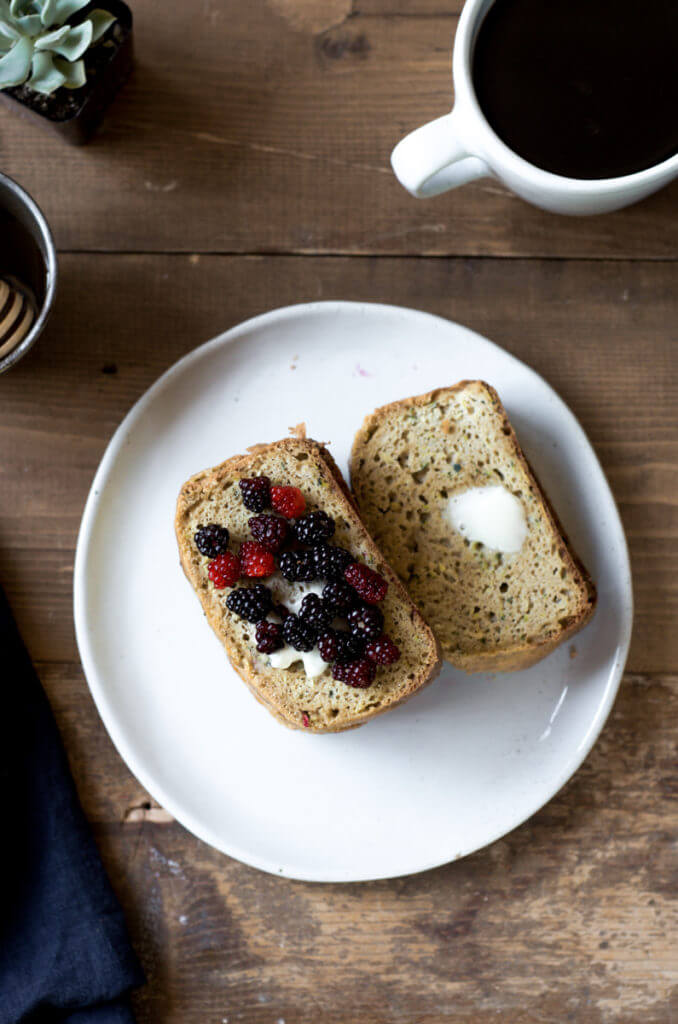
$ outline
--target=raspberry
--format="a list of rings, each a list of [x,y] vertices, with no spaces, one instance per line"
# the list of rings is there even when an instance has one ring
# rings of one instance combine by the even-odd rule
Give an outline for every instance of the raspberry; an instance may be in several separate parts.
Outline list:
[[[241,491],[243,502],[246,508],[254,512],[262,512],[271,502],[271,489],[269,477],[264,476],[252,477],[254,478],[240,479],[239,486]]]
[[[316,568],[317,576],[326,579],[339,579],[343,581],[344,570],[353,560],[352,555],[342,547],[320,543],[312,547],[312,555]]]
[[[316,636],[314,631],[304,623],[295,615],[290,615],[283,624],[283,636],[285,641],[296,650],[302,652],[308,652],[312,650],[315,645]]]
[[[374,662],[366,658],[361,659],[345,664],[335,664],[332,669],[333,678],[355,688],[367,688],[373,683],[376,673],[376,666]]]
[[[347,617],[349,626],[351,632],[367,641],[376,640],[382,633],[384,622],[384,616],[378,607],[366,604],[361,604],[349,612]]]
[[[312,629],[317,636],[327,628],[331,622],[333,617],[332,613],[327,607],[321,597],[314,593],[309,593],[302,600],[299,613],[299,617],[306,625]]]
[[[284,643],[281,624],[270,622],[264,619],[257,624],[255,636],[256,640],[256,646],[258,651],[265,654],[270,654],[280,649]]]
[[[382,576],[363,564],[354,562],[344,570],[344,577],[357,592],[363,600],[369,604],[376,604],[384,600],[388,587],[388,583]]]
[[[305,544],[312,545],[328,539],[335,533],[335,522],[328,514],[321,510],[317,510],[306,514],[291,523],[292,530],[297,540]]]
[[[194,535],[194,541],[200,553],[209,558],[216,558],[216,556],[223,554],[228,550],[229,539],[229,533],[228,529],[212,522],[211,524],[205,526],[201,526]]]
[[[327,629],[319,638],[317,644],[319,652],[324,661],[328,663],[334,662],[337,652],[337,643],[336,632],[331,629]]]
[[[360,638],[351,633],[339,629],[336,633],[336,645],[335,662],[339,664],[345,664],[353,661],[361,657],[364,652],[364,641]]]
[[[316,569],[309,551],[289,551],[282,554],[279,560],[279,567],[282,574],[289,582],[307,582],[315,580],[316,576]]]
[[[275,561],[272,553],[268,551],[257,541],[246,541],[241,544],[239,555],[243,573],[246,577],[263,577],[270,576],[275,570]]]
[[[398,661],[401,655],[400,649],[386,634],[382,634],[378,638],[367,643],[365,650],[366,655],[374,662],[381,665],[389,665]]]
[[[309,728],[310,726],[310,718],[307,712],[302,712],[302,720],[304,728]]]
[[[256,623],[265,618],[271,609],[272,601],[271,594],[267,587],[260,583],[250,588],[240,587],[230,592],[226,600],[226,604],[229,609],[240,617],[251,622]]]
[[[241,565],[239,560],[233,553],[227,552],[218,556],[208,563],[208,576],[218,590],[233,586],[241,576]]]
[[[325,603],[328,607],[335,615],[340,616],[345,615],[356,602],[356,595],[354,590],[347,583],[340,581],[331,581],[325,585],[322,591],[322,596]]]
[[[249,519],[249,526],[253,536],[266,550],[276,553],[283,547],[288,535],[288,524],[284,519],[271,515],[260,515]]]
[[[288,519],[298,517],[304,512],[306,505],[304,497],[300,489],[296,487],[286,486],[273,486],[271,489],[271,502],[275,511]]]

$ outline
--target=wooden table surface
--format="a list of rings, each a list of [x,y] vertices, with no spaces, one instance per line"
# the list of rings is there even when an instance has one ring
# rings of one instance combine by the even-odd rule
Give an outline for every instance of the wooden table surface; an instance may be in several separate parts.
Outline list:
[[[0,111],[0,167],[33,193],[53,227],[60,252],[60,287],[54,318],[33,353],[0,380],[0,575],[58,719],[81,797],[149,978],[134,1000],[140,1024],[447,1024],[560,1022],[665,1024],[678,1020],[678,362],[678,185],[618,215],[587,219],[563,219],[532,209],[489,180],[422,204],[409,198],[389,172],[389,150],[403,132],[450,108],[450,49],[460,0],[195,0],[191,3],[136,0],[137,68],[96,141],[79,151]],[[487,335],[538,370],[570,404],[595,446],[619,503],[631,550],[637,611],[630,659],[616,706],[594,751],[567,787],[527,824],[474,856],[419,876],[371,884],[311,885],[269,877],[207,848],[155,806],[118,757],[94,709],[78,659],[71,612],[74,544],[86,494],[104,448],[124,413],[165,368],[201,342],[251,315],[288,303],[335,298],[394,302],[449,316]]]

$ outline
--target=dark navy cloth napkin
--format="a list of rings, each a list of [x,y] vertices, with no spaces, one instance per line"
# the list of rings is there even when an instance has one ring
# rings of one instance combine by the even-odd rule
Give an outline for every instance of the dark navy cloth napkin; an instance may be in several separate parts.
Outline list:
[[[16,628],[4,594],[0,588],[0,950],[0,1024],[135,1024],[127,993],[144,978],[131,947],[120,908],[105,873],[79,802],[51,710]]]

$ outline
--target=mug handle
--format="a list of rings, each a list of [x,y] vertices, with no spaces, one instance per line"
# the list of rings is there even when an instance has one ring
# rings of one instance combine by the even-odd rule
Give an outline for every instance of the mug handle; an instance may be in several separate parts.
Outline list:
[[[460,139],[456,125],[459,117],[454,110],[448,114],[438,118],[411,132],[398,143],[391,154],[391,162],[395,175],[403,186],[416,198],[428,198],[480,178],[491,176],[491,171],[485,162],[468,151]]]

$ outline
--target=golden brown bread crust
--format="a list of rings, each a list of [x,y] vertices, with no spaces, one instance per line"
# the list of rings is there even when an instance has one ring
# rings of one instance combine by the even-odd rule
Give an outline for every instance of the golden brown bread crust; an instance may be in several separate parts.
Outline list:
[[[424,406],[470,387],[483,388],[502,417],[503,432],[511,446],[514,456],[534,483],[543,512],[554,533],[558,535],[562,543],[561,556],[572,572],[580,576],[587,593],[587,599],[580,613],[570,621],[555,635],[550,636],[537,643],[517,643],[507,648],[491,650],[479,649],[471,653],[455,652],[453,657],[445,652],[455,666],[467,672],[494,672],[519,670],[531,667],[584,627],[590,620],[595,610],[597,595],[595,586],[588,572],[573,549],[548,497],[523,452],[497,392],[492,386],[483,381],[462,380],[453,386],[435,389],[430,392],[391,403],[377,409],[366,417],[354,440],[350,462],[350,478],[354,489],[360,455],[367,442],[380,424],[387,420],[391,414],[404,408]]]
[[[333,458],[324,446],[310,439],[288,438],[277,442],[255,446],[246,454],[234,456],[218,466],[195,474],[182,487],[177,500],[175,527],[182,568],[200,600],[209,624],[221,641],[232,665],[256,698],[281,722],[289,727],[319,733],[341,731],[359,726],[371,718],[404,702],[435,678],[442,664],[438,643],[395,574],[387,564],[362,523],[354,501]],[[334,499],[341,503],[343,513],[356,539],[370,554],[389,583],[391,591],[408,611],[412,627],[425,641],[427,655],[414,678],[400,689],[397,698],[358,714],[351,721],[339,716],[334,722],[319,722],[311,717],[309,726],[304,723],[304,713],[300,708],[281,703],[276,697],[274,688],[266,680],[282,670],[257,671],[252,659],[244,658],[224,626],[224,605],[213,588],[205,586],[204,571],[196,557],[186,530],[192,510],[228,481],[234,481],[257,472],[257,468],[271,453],[295,455],[302,453],[314,460],[319,473],[325,477]]]

